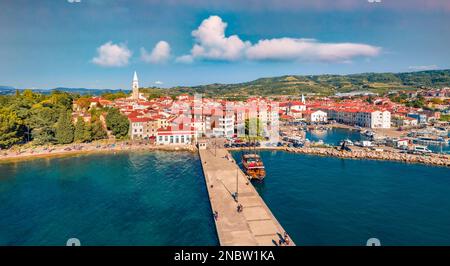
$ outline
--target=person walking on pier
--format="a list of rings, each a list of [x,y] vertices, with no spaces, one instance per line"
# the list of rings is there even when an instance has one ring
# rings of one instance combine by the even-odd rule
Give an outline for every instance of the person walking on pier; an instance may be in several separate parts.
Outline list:
[[[289,246],[290,240],[289,241],[289,237],[287,233],[288,232],[284,232],[284,242],[285,242],[287,246]]]
[[[216,211],[215,210],[213,215],[215,220],[219,219],[218,218],[218,212]]]

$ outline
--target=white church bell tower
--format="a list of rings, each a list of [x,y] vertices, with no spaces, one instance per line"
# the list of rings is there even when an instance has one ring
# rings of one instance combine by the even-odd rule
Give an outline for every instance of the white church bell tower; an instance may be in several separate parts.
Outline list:
[[[139,84],[137,74],[135,70],[133,79],[132,84],[132,99],[134,100],[138,100],[139,98]]]

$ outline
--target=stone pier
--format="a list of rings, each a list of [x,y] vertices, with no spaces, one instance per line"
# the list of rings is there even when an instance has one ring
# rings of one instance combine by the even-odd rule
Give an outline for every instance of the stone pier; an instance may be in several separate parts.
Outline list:
[[[204,148],[200,148],[199,152],[203,169],[210,201],[213,212],[217,212],[219,216],[215,219],[216,229],[221,246],[273,246],[278,244],[280,237],[285,231],[245,175],[234,161],[228,151],[222,148]],[[242,212],[237,211],[238,203],[244,207]],[[237,191],[238,192],[237,203],[234,199],[232,195]],[[290,242],[290,246],[295,246],[294,242],[289,238]]]

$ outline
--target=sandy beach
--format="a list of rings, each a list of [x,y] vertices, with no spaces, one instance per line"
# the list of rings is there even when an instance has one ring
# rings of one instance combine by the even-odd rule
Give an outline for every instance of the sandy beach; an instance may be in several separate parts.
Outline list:
[[[22,160],[27,160],[39,158],[45,158],[80,155],[86,154],[105,153],[111,153],[131,151],[153,151],[157,150],[166,151],[188,151],[192,152],[196,150],[195,145],[157,145],[146,143],[137,143],[122,141],[124,142],[119,142],[109,143],[105,142],[91,143],[71,144],[65,145],[51,145],[29,148],[22,148],[16,147],[12,149],[4,150],[0,150],[0,163],[7,162],[12,162]]]

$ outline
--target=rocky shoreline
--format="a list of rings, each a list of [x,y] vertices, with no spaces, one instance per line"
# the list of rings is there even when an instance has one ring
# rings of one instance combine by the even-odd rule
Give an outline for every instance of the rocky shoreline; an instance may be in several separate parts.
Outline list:
[[[390,151],[374,151],[364,150],[344,151],[338,150],[335,148],[319,148],[305,147],[301,148],[279,147],[261,147],[260,150],[279,150],[296,153],[317,155],[322,156],[329,156],[341,158],[358,159],[383,160],[390,161],[395,161],[409,163],[417,163],[430,165],[450,167],[450,155],[445,155],[434,154],[426,155],[418,155],[402,153]],[[242,150],[242,148],[231,148],[228,150]]]

